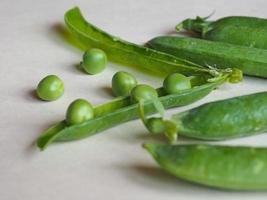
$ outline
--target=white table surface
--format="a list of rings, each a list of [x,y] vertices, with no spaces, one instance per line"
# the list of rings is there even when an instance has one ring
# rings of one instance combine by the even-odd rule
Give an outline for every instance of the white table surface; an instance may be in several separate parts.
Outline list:
[[[267,192],[232,192],[212,189],[191,184],[173,177],[161,171],[157,165],[146,151],[141,148],[142,143],[156,141],[146,133],[140,121],[131,122],[111,129],[87,139],[73,142],[51,145],[45,152],[39,152],[34,143],[39,134],[54,123],[64,118],[65,111],[69,103],[76,98],[87,98],[94,104],[106,102],[112,98],[106,88],[110,87],[110,79],[117,70],[128,70],[137,76],[139,81],[157,86],[161,85],[162,80],[142,74],[132,69],[110,63],[104,72],[95,76],[90,76],[82,73],[73,66],[81,60],[82,52],[76,49],[63,41],[59,33],[59,28],[63,22],[63,15],[66,10],[79,5],[89,21],[111,33],[133,42],[142,43],[158,35],[173,33],[174,25],[185,18],[198,15],[205,16],[216,10],[213,19],[228,15],[252,15],[262,17],[266,17],[267,0],[237,0],[233,1],[221,0],[145,0],[141,1],[125,0],[85,0],[81,1],[67,0],[1,0],[0,5],[0,132],[0,200],[68,200],[79,199],[102,200],[106,199],[127,200],[137,199],[142,200],[207,199],[266,199]],[[243,82],[235,85],[226,84],[203,99],[187,107],[174,109],[168,112],[170,114],[214,100],[266,90],[267,80],[246,77]],[[39,80],[48,74],[57,74],[64,80],[66,88],[65,95],[57,101],[48,103],[37,100],[34,96],[33,92]],[[253,137],[223,142],[229,144],[267,145],[267,135],[263,135]],[[180,142],[193,142],[183,138]]]

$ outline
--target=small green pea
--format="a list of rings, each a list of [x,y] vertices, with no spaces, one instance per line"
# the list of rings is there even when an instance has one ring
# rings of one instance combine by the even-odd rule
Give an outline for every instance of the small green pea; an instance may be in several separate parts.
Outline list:
[[[202,85],[207,83],[207,79],[209,79],[207,77],[200,75],[196,75],[198,76],[192,76],[188,77],[190,80],[191,86],[192,88],[195,87]]]
[[[156,134],[160,134],[164,132],[165,132],[166,128],[166,127],[163,120],[161,119],[163,118],[159,118],[154,117],[150,118],[149,118],[146,123],[146,126],[148,130],[152,133]]]
[[[191,87],[191,83],[189,78],[181,74],[177,73],[172,73],[174,74],[169,74],[165,79],[163,83],[163,87],[165,91],[169,94],[174,94],[180,92],[181,90],[190,89]]]
[[[78,99],[74,101],[69,105],[69,106],[66,113],[66,121],[68,125],[73,125],[82,123],[94,117],[94,111],[92,106],[91,103],[84,99]]]
[[[36,90],[37,94],[38,97],[43,100],[48,101],[52,101],[57,99],[63,95],[64,91],[64,84],[63,82],[58,76],[54,75],[49,75],[45,77],[39,82],[39,83]]]
[[[133,102],[139,102],[141,100],[149,100],[156,99],[158,98],[158,94],[156,90],[152,87],[148,85],[144,84],[139,84],[132,89],[131,94],[131,98]]]
[[[81,64],[83,69],[89,74],[95,74],[99,73],[105,69],[107,62],[107,57],[105,53],[105,52],[100,49],[93,48],[93,49],[88,50],[84,53],[83,57],[83,61]]]
[[[112,89],[115,96],[129,96],[131,92],[132,89],[137,85],[137,81],[135,77],[127,72],[120,71],[116,73],[115,73],[112,79]]]

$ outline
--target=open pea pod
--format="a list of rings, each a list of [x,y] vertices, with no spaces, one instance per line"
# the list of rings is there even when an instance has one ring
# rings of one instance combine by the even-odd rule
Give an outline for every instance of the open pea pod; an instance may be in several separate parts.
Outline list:
[[[137,103],[132,103],[129,96],[128,97],[120,98],[94,108],[95,118],[87,121],[81,124],[69,126],[66,125],[65,121],[60,122],[43,133],[39,138],[37,142],[39,148],[43,150],[50,144],[54,142],[63,141],[70,141],[85,138],[125,122],[139,118],[139,111]],[[227,80],[227,75],[211,83],[206,83],[181,92],[177,94],[165,95],[165,94],[162,88],[158,89],[159,99],[163,105],[165,109],[173,107],[182,106],[192,103],[202,98],[208,94],[214,89]],[[157,112],[156,108],[154,107],[153,102],[145,102],[144,106],[145,114],[151,114]]]
[[[165,75],[174,72],[176,72],[193,75],[196,74],[209,74],[213,76],[217,76],[220,74],[218,70],[208,68],[177,57],[172,55],[161,52],[142,46],[137,45],[123,40],[117,37],[111,35],[96,27],[85,20],[80,11],[76,6],[75,8],[71,9],[65,13],[65,23],[72,35],[81,42],[82,45],[88,48],[90,47],[99,48],[105,51],[109,60],[117,63],[142,69],[148,70],[155,73],[159,75]]]

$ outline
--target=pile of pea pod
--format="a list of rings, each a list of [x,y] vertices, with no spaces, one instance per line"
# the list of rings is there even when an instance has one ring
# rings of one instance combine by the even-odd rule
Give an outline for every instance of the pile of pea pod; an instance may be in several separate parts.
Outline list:
[[[104,70],[108,61],[148,71],[152,75],[165,77],[161,87],[156,89],[149,85],[139,83],[136,77],[125,71],[120,71],[114,74],[111,81],[112,92],[116,98],[109,102],[96,106],[84,99],[76,99],[69,106],[66,112],[66,118],[45,131],[37,140],[38,147],[42,150],[46,149],[51,143],[62,141],[72,141],[88,137],[133,119],[140,118],[150,134],[164,134],[167,139],[164,144],[144,144],[143,146],[164,170],[177,177],[185,180],[215,188],[235,190],[267,190],[267,148],[262,147],[236,146],[228,146],[205,144],[194,144],[184,145],[176,144],[179,139],[179,135],[200,140],[211,141],[216,141],[255,135],[267,131],[267,92],[256,93],[213,102],[173,115],[168,120],[165,116],[165,110],[174,107],[188,105],[206,96],[225,82],[236,83],[242,80],[243,74],[267,78],[267,20],[253,17],[243,17],[235,16],[223,18],[216,21],[210,21],[206,18],[187,19],[177,25],[176,30],[194,31],[198,34],[198,38],[171,36],[162,36],[152,39],[144,46],[133,44],[107,33],[86,21],[76,6],[65,13],[65,23],[70,33],[79,43],[74,45],[85,51],[80,65],[84,72],[92,75],[99,73]],[[60,78],[54,75],[49,75],[40,81],[36,91],[39,98],[46,101],[52,101],[61,97],[64,92],[64,83]],[[157,112],[157,117],[147,116]]]

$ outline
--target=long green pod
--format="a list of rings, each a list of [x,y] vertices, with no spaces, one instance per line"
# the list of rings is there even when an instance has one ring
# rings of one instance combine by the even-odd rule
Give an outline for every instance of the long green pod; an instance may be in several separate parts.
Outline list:
[[[193,31],[198,33],[204,39],[215,41],[220,41],[228,43],[251,47],[267,49],[267,20],[262,18],[251,17],[243,16],[229,16],[231,17],[226,17],[219,19],[215,21],[210,21],[205,18],[198,17],[195,19],[187,19],[182,22],[175,27],[178,31],[182,28],[189,31]]]
[[[94,109],[95,113],[95,118],[78,125],[67,126],[64,120],[63,121],[50,128],[41,135],[38,139],[37,144],[40,149],[43,150],[50,144],[57,141],[69,141],[81,139],[95,134],[115,126],[131,120],[139,118],[139,112],[137,104],[131,104],[130,97],[126,97],[120,99],[114,100],[108,103],[98,106]],[[181,91],[181,93],[169,95],[165,95],[161,88],[158,91],[160,98],[159,98],[165,108],[169,108],[173,107],[186,105],[196,101],[202,98],[208,94],[214,89],[224,82],[227,78],[222,78],[212,83],[207,83],[193,88],[188,90]],[[146,114],[151,114],[157,112],[152,102],[147,102],[145,105],[145,110]]]
[[[150,71],[153,71],[160,75],[165,75],[169,73],[176,72],[185,73],[190,75],[203,73],[208,74],[217,75],[216,71],[210,69],[193,63],[171,55],[154,50],[125,41],[117,37],[111,35],[103,31],[86,21],[80,12],[79,8],[75,7],[76,8],[71,9],[65,13],[65,23],[72,35],[80,41],[84,46],[88,47],[94,47],[99,48],[105,51],[109,60],[125,65],[132,66],[136,67],[140,69],[146,69]]]
[[[144,146],[150,153],[161,167],[168,172],[177,177],[195,183],[215,188],[235,190],[267,190],[267,148],[239,146],[225,146],[200,144],[188,145],[171,145],[149,144],[145,144]]]
[[[202,65],[207,65],[219,68],[224,68],[224,66],[233,67],[239,68],[244,74],[262,77],[267,78],[267,50],[247,47],[219,42],[215,42],[193,38],[189,38],[170,36],[163,36],[152,39],[146,44],[152,48],[171,54],[184,59],[187,59]]]
[[[199,139],[208,140],[224,140],[234,138],[254,135],[260,133],[267,132],[267,92],[261,92],[232,98],[208,103],[184,112],[173,115],[171,119],[177,126],[178,134],[188,137]]]

